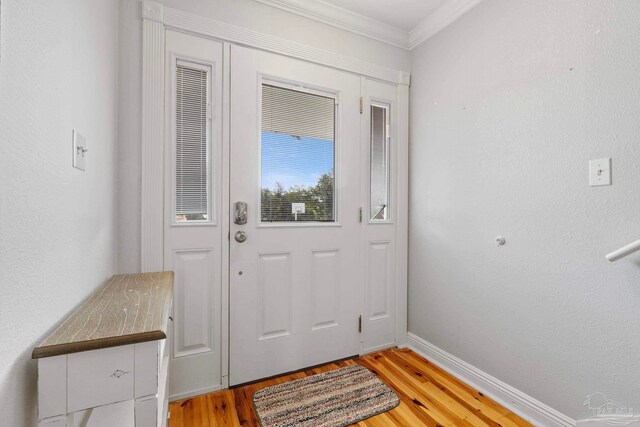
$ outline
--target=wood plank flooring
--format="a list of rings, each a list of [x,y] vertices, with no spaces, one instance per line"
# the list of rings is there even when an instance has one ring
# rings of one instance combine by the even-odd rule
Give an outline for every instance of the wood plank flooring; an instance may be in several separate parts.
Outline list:
[[[356,358],[338,362],[245,386],[230,389],[172,403],[170,407],[170,418],[169,427],[257,426],[259,426],[251,400],[254,392],[267,386],[350,365],[359,364],[371,370],[397,393],[402,403],[394,409],[355,424],[360,427],[403,426],[502,426],[506,427],[527,426],[531,424],[408,349],[391,349]]]

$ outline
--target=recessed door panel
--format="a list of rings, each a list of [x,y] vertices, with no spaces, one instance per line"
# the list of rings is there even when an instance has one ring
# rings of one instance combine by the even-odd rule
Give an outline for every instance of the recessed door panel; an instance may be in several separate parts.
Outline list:
[[[369,272],[368,284],[370,296],[369,300],[370,304],[369,309],[369,320],[377,320],[389,316],[389,292],[390,288],[389,265],[389,242],[377,242],[369,244],[368,258]]]
[[[282,254],[263,254],[259,256],[259,282],[258,286],[259,336],[260,340],[286,336],[291,334],[292,296],[292,275],[291,254],[286,253]]]
[[[174,269],[175,273],[174,288],[174,319],[177,326],[174,330],[174,358],[182,357],[212,351],[213,347],[213,330],[215,326],[212,317],[214,311],[212,293],[214,286],[213,280],[214,250],[176,250],[174,254]]]
[[[326,251],[313,251],[311,273],[309,280],[311,284],[312,329],[315,330],[325,328],[335,327],[339,325],[340,307],[340,290],[342,286],[340,279],[340,262],[338,250],[330,250]]]

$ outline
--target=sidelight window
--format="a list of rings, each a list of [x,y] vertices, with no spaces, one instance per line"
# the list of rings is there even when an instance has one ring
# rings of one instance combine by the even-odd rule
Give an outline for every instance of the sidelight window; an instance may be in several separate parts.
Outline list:
[[[383,221],[389,219],[389,145],[390,142],[389,107],[384,105],[371,105],[370,153],[370,220],[375,221]]]
[[[176,111],[175,146],[175,222],[202,221],[210,220],[210,169],[209,155],[210,147],[209,95],[211,67],[179,61],[176,68],[176,100],[175,107]]]

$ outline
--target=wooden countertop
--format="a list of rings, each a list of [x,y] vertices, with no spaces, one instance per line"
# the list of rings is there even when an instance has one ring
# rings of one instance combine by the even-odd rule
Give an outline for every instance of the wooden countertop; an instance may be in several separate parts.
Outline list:
[[[47,357],[84,351],[164,339],[167,331],[172,301],[174,272],[158,272],[123,275],[114,275],[96,291],[32,352],[32,359]]]

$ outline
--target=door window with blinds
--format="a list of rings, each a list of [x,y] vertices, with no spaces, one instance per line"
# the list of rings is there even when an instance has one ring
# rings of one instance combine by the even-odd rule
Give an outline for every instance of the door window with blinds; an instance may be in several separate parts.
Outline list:
[[[175,160],[175,222],[179,223],[194,222],[206,222],[211,220],[211,169],[210,154],[211,150],[210,137],[210,97],[211,67],[183,61],[177,61],[175,79]]]
[[[390,140],[389,129],[389,107],[384,105],[376,105],[372,104],[370,114],[370,214],[370,221],[384,221],[389,219],[389,144]]]
[[[335,222],[335,140],[336,100],[332,97],[266,84],[262,84],[261,148],[261,222],[266,223],[291,222]]]

